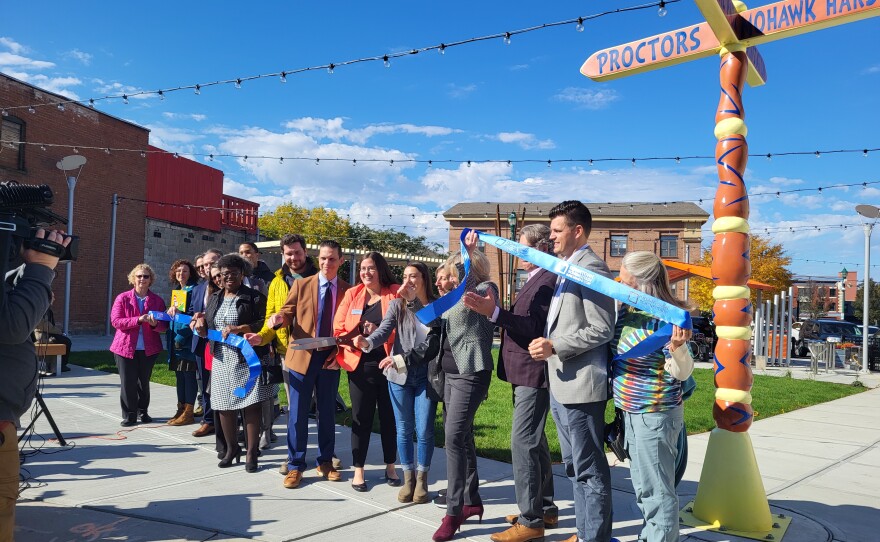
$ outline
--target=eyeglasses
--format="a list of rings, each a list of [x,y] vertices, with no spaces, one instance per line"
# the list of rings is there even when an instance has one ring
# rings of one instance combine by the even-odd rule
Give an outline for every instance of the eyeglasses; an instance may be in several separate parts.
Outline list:
[[[135,275],[135,278],[140,279],[150,279],[152,278],[151,275]]]
[[[233,272],[221,272],[219,276],[225,279],[236,278],[242,275],[242,273],[237,271]]]

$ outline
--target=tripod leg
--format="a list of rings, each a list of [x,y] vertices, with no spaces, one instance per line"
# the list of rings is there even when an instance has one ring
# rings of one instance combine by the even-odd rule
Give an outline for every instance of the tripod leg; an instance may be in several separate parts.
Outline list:
[[[37,391],[36,398],[41,410],[41,413],[45,413],[47,419],[58,441],[61,446],[67,446],[67,443],[57,426],[40,393]],[[34,422],[36,420],[35,416]],[[33,425],[33,421],[31,425]]]

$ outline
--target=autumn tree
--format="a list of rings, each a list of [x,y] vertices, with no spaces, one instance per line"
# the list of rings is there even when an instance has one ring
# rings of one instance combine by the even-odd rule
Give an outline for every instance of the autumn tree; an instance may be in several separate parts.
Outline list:
[[[259,218],[259,226],[262,236],[268,239],[278,239],[288,233],[298,233],[304,236],[308,243],[317,243],[324,239],[334,239],[345,245],[350,233],[350,224],[348,220],[342,218],[334,211],[319,207],[310,209],[289,203],[285,203],[277,207],[274,211],[267,213]]]
[[[869,298],[870,309],[868,315],[870,324],[875,326],[880,319],[880,283],[869,279]],[[854,316],[857,322],[863,322],[864,292],[864,282],[858,288],[855,301],[853,302]]]
[[[750,238],[750,247],[751,279],[773,286],[774,290],[763,293],[763,299],[772,298],[774,294],[788,290],[792,282],[792,275],[787,267],[791,262],[791,258],[786,255],[782,245],[773,243],[767,238],[753,235]],[[707,313],[711,313],[714,302],[712,291],[715,285],[711,280],[695,277],[690,280],[689,295],[700,310]],[[710,267],[712,263],[712,257],[711,250],[703,250],[701,257],[694,264]],[[751,298],[753,304],[757,303],[757,290],[752,289]]]

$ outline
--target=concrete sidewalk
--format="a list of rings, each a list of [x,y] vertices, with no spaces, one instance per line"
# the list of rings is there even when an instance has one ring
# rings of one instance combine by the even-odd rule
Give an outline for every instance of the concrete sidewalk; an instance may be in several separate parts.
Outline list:
[[[397,489],[382,485],[381,447],[377,436],[372,440],[368,461],[369,493],[355,493],[349,485],[351,470],[344,471],[343,483],[319,481],[313,470],[307,472],[302,488],[286,491],[276,468],[286,459],[284,417],[275,424],[280,441],[260,458],[260,472],[247,474],[243,465],[219,470],[212,440],[191,438],[192,428],[160,425],[177,402],[173,388],[152,384],[151,414],[160,422],[125,431],[119,427],[118,376],[73,366],[72,372],[45,381],[43,396],[63,435],[73,444],[68,450],[57,445],[44,416],[37,421],[37,433],[23,449],[28,456],[22,470],[30,477],[17,510],[17,542],[219,540],[429,541],[445,511],[430,505],[402,505],[396,501]],[[750,433],[773,511],[795,517],[784,541],[876,541],[880,511],[880,389],[756,422]],[[502,516],[516,511],[510,465],[480,458],[479,471],[486,514],[481,525],[475,518],[466,522],[456,539],[488,541],[489,535],[506,527]],[[614,535],[622,542],[635,541],[641,524],[626,465],[613,466]],[[547,541],[563,540],[575,532],[570,485],[557,464],[556,493],[560,511],[560,528],[547,531]],[[691,435],[688,471],[679,489],[682,506],[694,497],[709,434]],[[445,487],[445,451],[438,448],[432,460],[432,491]],[[337,454],[347,466],[351,461],[349,429],[340,426],[337,430]],[[730,536],[684,529],[681,540],[745,540]],[[314,458],[315,434],[311,426],[310,461]],[[710,408],[690,403],[688,408]]]

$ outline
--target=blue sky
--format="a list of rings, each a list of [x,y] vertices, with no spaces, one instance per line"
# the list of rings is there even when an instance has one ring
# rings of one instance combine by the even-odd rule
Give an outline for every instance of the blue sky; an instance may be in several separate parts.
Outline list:
[[[225,192],[260,202],[266,211],[282,202],[331,207],[365,224],[405,226],[407,232],[446,242],[446,222],[433,216],[460,201],[664,201],[704,199],[709,212],[716,182],[713,160],[622,163],[435,165],[363,163],[363,159],[495,160],[711,155],[714,151],[714,111],[718,101],[717,62],[711,58],[600,84],[579,74],[581,64],[594,51],[702,21],[692,0],[669,4],[667,17],[658,17],[656,8],[587,21],[583,33],[570,25],[514,36],[508,46],[501,38],[393,59],[388,69],[380,61],[292,75],[283,84],[276,78],[205,88],[199,96],[188,90],[136,99],[100,101],[97,108],[152,129],[151,144],[186,155],[196,153],[321,157],[323,163],[223,158],[210,163],[226,172]],[[90,4],[72,10],[69,4],[43,2],[36,18],[30,4],[6,3],[4,20],[27,22],[0,29],[0,71],[76,99],[188,85],[339,62],[509,31],[637,4],[625,1],[447,2],[265,2],[256,4],[173,2]],[[759,48],[767,65],[768,85],[745,91],[745,104],[751,153],[879,148],[880,57],[876,54],[880,17],[767,44]],[[862,274],[864,236],[853,207],[859,203],[880,204],[880,185],[861,188],[816,190],[751,198],[752,230],[785,245],[797,274],[834,275],[843,265]],[[750,159],[746,179],[752,193],[818,188],[838,184],[880,181],[880,151],[875,153]],[[873,237],[874,261],[880,263],[880,232]],[[360,164],[326,162],[332,157],[361,160]],[[711,244],[710,222],[704,229],[704,246]]]

